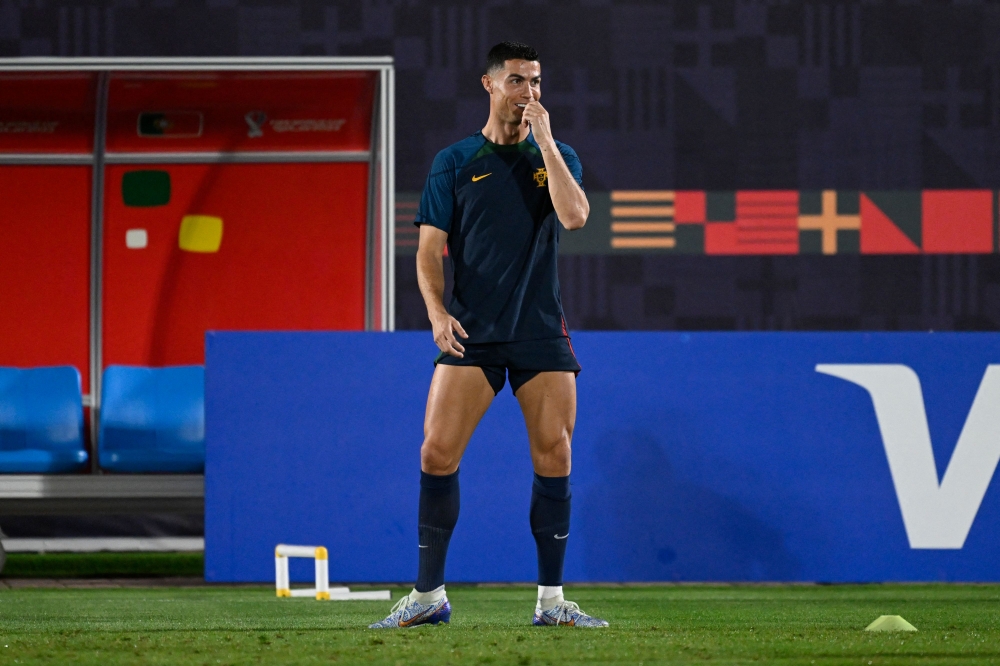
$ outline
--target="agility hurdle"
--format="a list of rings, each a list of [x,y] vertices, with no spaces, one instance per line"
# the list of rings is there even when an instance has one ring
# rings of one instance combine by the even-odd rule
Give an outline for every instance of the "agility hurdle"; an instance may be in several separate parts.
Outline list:
[[[328,550],[322,546],[310,546],[278,544],[275,548],[275,574],[276,596],[280,598],[305,597],[313,597],[317,600],[391,600],[391,594],[389,590],[353,592],[347,587],[329,587],[329,577]],[[314,559],[315,567],[314,588],[292,589],[290,585],[289,562],[290,557],[310,558]]]

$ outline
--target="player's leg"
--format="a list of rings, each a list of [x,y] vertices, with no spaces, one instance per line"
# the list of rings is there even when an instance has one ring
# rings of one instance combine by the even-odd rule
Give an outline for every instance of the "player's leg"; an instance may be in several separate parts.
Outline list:
[[[531,455],[535,472],[532,491],[530,522],[537,546],[539,598],[544,601],[556,600],[561,593],[563,565],[570,524],[571,495],[569,481],[571,466],[571,444],[576,412],[575,375],[570,372],[540,372],[522,386],[515,393],[520,404],[527,428]]]
[[[421,472],[433,475],[448,475],[457,471],[462,455],[476,427],[491,403],[496,394],[483,367],[449,365],[440,362],[435,369],[428,395],[424,426],[424,439],[421,449]]]
[[[458,467],[467,445],[476,427],[492,401],[495,394],[482,368],[473,366],[455,366],[439,364],[435,371],[429,392],[425,417],[424,440],[421,449],[421,485],[418,528],[419,534],[419,572],[415,588],[418,593],[430,593],[443,585],[445,561],[450,538],[458,517],[460,505]]]
[[[520,385],[526,374],[511,372],[511,383],[524,415],[535,473],[531,501],[530,522],[537,549],[539,577],[538,599],[533,623],[537,625],[567,625],[585,627],[605,627],[608,623],[583,613],[576,604],[565,600],[562,591],[564,559],[570,528],[571,493],[570,489],[571,447],[576,415],[576,377],[573,371],[539,372]]]
[[[540,372],[516,389],[515,395],[520,405],[528,432],[530,450],[535,473],[543,477],[568,477],[571,470],[571,444],[576,415],[576,380],[574,372],[558,371],[554,372]]]
[[[449,621],[451,611],[444,589],[444,571],[448,545],[459,514],[459,498],[458,467],[465,449],[478,423],[496,394],[483,368],[472,366],[456,366],[439,363],[435,370],[428,396],[421,453],[421,483],[418,524],[419,542],[419,560],[418,577],[414,590],[400,601],[386,619],[370,626],[374,628],[404,627]]]

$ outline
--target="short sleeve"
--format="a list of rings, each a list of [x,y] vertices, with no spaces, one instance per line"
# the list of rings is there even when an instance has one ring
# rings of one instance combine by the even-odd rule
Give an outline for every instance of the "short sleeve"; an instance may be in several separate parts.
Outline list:
[[[578,156],[574,149],[564,143],[558,142],[557,146],[572,176],[579,185],[583,188],[583,172],[582,165]]]
[[[435,157],[422,194],[414,224],[418,226],[428,224],[449,233],[454,213],[455,201],[455,171],[450,156],[443,150]]]

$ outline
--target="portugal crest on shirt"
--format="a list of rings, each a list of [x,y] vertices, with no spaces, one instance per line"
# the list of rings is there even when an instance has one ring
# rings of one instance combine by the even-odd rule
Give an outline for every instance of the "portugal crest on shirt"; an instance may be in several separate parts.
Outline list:
[[[547,183],[547,170],[543,167],[537,169],[533,176],[536,183],[538,187],[545,187]]]

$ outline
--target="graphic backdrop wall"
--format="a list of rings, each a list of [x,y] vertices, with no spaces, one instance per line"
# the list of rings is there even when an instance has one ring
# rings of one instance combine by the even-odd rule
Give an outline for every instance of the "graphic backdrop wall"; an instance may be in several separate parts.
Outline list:
[[[74,2],[0,0],[0,55],[394,55],[398,72],[397,185],[398,252],[414,249],[413,206],[435,152],[483,126],[487,105],[479,81],[486,49],[500,39],[520,39],[538,46],[544,66],[543,102],[550,110],[556,135],[580,153],[595,212],[588,228],[567,241],[562,271],[570,325],[582,328],[976,330],[1000,330],[1000,259],[996,253],[1000,149],[1000,6],[983,0],[957,3],[840,2],[497,2],[478,5],[460,1],[236,0],[196,4],[167,0],[151,5],[122,0]],[[398,259],[398,326],[426,327],[411,257]],[[657,213],[636,217],[635,211],[615,211],[615,192],[650,191]],[[682,192],[730,203],[693,220],[680,215]],[[755,221],[738,202],[759,191],[772,200],[769,215]],[[970,192],[959,207],[926,205],[937,190]],[[792,257],[677,257],[676,253],[730,254],[736,251]],[[932,256],[862,256],[871,252],[957,254]],[[656,232],[626,231],[633,222],[658,225]]]

